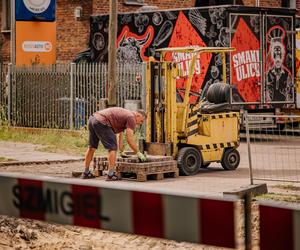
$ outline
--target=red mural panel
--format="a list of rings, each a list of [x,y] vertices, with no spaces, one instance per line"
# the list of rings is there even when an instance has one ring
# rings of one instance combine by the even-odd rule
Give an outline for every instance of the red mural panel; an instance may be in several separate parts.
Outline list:
[[[180,12],[172,35],[168,47],[182,47],[196,45],[194,46],[206,47],[205,43],[186,17],[182,12]],[[184,96],[184,90],[187,82],[188,72],[189,67],[191,60],[191,53],[177,53],[170,53],[166,55],[166,60],[174,61],[178,63],[178,66],[182,73],[182,77],[177,80],[177,88],[179,92],[182,97]],[[209,53],[203,53],[198,60],[197,58],[191,89],[191,92],[194,93],[199,94],[205,78],[209,65],[212,55]],[[195,103],[198,99],[198,97],[193,95],[189,98],[191,103]]]
[[[241,95],[245,102],[249,103],[252,102],[259,102],[261,97],[261,89],[258,83],[261,83],[261,77],[260,60],[259,55],[260,45],[259,41],[248,26],[244,19],[240,18],[235,32],[231,44],[232,47],[236,48],[236,51],[232,52],[231,56],[232,80],[232,84],[236,86],[240,95]]]

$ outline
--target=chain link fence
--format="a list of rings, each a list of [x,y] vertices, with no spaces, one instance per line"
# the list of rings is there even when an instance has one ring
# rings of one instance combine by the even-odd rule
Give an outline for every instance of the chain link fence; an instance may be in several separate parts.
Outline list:
[[[79,128],[85,125],[89,115],[99,109],[100,99],[108,97],[108,71],[107,64],[103,63],[90,63],[78,64],[73,63],[69,64],[58,64],[50,66],[30,66],[14,67],[11,65],[1,65],[0,102],[1,120],[7,120],[11,125],[15,126],[45,128]],[[142,64],[129,65],[123,64],[118,64],[117,67],[117,106],[124,107],[126,100],[141,100],[142,78]]]
[[[249,114],[245,115],[246,123],[246,136],[248,152],[248,157],[250,169],[250,173],[251,183],[254,180],[279,181],[288,182],[300,182],[300,128],[299,126],[300,116],[269,115],[265,115],[264,118],[274,119],[277,123],[280,121],[279,126],[272,128],[252,128],[247,125],[251,119],[260,119],[262,116]]]

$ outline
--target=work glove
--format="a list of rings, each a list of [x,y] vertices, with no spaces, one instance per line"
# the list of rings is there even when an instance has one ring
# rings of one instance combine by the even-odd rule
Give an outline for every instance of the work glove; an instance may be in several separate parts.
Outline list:
[[[139,151],[137,154],[138,159],[142,162],[146,162],[146,160],[147,160],[145,155]]]
[[[124,151],[121,151],[120,154],[121,158],[129,158],[129,154],[128,156]]]

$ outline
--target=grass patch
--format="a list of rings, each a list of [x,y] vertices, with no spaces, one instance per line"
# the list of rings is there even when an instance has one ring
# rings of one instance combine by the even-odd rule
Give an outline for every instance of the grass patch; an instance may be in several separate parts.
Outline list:
[[[84,156],[86,150],[88,146],[88,131],[84,128],[80,130],[73,131],[69,130],[49,129],[24,128],[10,127],[6,126],[2,126],[0,129],[0,141],[8,141],[30,143],[44,146],[37,150],[48,152],[59,153],[63,153],[73,155],[79,155]],[[106,154],[106,151],[100,142],[96,155]],[[139,129],[135,135],[136,143],[141,136],[141,133]],[[124,135],[124,142],[125,150],[129,149],[127,142]]]
[[[0,157],[0,162],[6,162],[11,161],[15,161],[15,160],[10,158]]]
[[[286,185],[278,184],[280,185],[274,185],[275,188],[286,190],[296,191],[300,191],[300,187],[299,186],[295,186],[290,184]]]
[[[289,195],[280,194],[272,193],[267,193],[269,194],[265,194],[254,197],[259,200],[271,200],[280,201],[289,202],[300,203],[300,195],[289,194]]]
[[[15,128],[3,126],[4,127],[0,127],[0,140],[5,141],[22,142],[43,145],[40,150],[49,152],[64,153],[78,155],[84,155],[85,152],[88,145],[88,131],[84,130],[76,131],[56,130],[46,129],[39,129],[19,128]]]

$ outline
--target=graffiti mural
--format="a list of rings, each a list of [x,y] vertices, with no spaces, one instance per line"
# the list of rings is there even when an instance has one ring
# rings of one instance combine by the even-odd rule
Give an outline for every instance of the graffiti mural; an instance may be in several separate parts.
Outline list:
[[[235,31],[231,38],[231,46],[236,49],[231,55],[232,83],[236,88],[237,92],[233,93],[233,102],[238,103],[259,103],[261,100],[261,85],[262,81],[261,76],[260,44],[261,41],[260,34],[256,28],[260,22],[259,15],[254,16],[242,15],[236,15],[231,15],[232,24],[231,28]]]
[[[291,59],[292,51],[291,52],[292,47],[291,43],[288,38],[286,31],[290,30],[288,26],[288,23],[284,23],[276,17],[269,18],[269,22],[274,25],[267,31],[266,41],[267,42],[266,63],[266,102],[289,102],[293,101],[294,97],[294,86],[292,76],[292,57]]]
[[[296,94],[296,98],[297,104],[296,102],[297,108],[299,108],[300,109],[300,76],[300,31],[298,28],[296,31],[296,65],[295,69],[296,71],[297,85]]]
[[[286,16],[270,15],[271,11],[263,10],[259,8],[237,7],[234,12],[231,7],[214,7],[184,9],[180,10],[127,13],[118,15],[117,56],[118,62],[131,63],[146,61],[151,57],[159,59],[159,54],[155,51],[160,48],[171,47],[196,46],[211,47],[233,47],[237,50],[232,53],[228,61],[227,77],[226,82],[233,85],[231,101],[236,104],[248,104],[251,108],[261,105],[293,101],[293,43],[292,36],[286,33],[293,29],[293,13],[285,12]],[[194,104],[200,96],[206,93],[208,87],[212,84],[222,80],[222,61],[219,55],[211,54],[209,55],[202,55],[196,63],[196,69],[191,88],[192,95],[190,100]],[[89,50],[81,54],[85,57],[89,55],[88,61],[103,62],[108,61],[108,23],[109,19],[107,15],[92,16],[90,20],[90,35]],[[183,77],[177,81],[177,90],[180,96],[184,95],[186,80],[186,73],[190,60],[189,54],[181,53],[167,54],[167,60],[177,61]]]
[[[229,46],[229,35],[226,20],[227,13],[225,8],[212,8],[208,11],[207,9],[195,8],[188,10],[162,11],[140,13],[122,14],[118,15],[117,58],[119,62],[128,63],[135,63],[141,61],[147,61],[150,56],[159,59],[155,49],[167,47],[178,47],[195,45],[200,46]],[[219,82],[221,78],[221,69],[220,59],[214,57],[217,55],[203,55],[197,62],[197,69],[194,76],[191,91],[192,93],[191,102],[196,102],[202,89],[207,89],[208,85],[214,82]],[[91,61],[108,61],[108,16],[91,16],[90,53]],[[188,55],[182,53],[178,53],[173,55],[168,55],[168,60],[174,60],[179,63],[182,72],[186,72],[190,59]],[[186,82],[187,75],[185,74],[177,83],[177,88],[180,95],[183,96]]]
[[[133,33],[129,31],[129,27],[125,26],[118,38],[117,41],[117,48],[118,46],[117,55],[117,59],[119,62],[128,63],[137,63],[142,61],[146,61],[149,59],[148,58],[145,54],[145,50],[149,45],[153,38],[154,30],[153,32],[153,27],[149,26],[144,34],[140,36]]]
[[[183,47],[189,45],[195,45],[205,47],[207,46],[204,39],[202,37],[194,28],[187,18],[183,13],[179,13],[176,25],[170,39],[168,47]],[[207,53],[205,54],[201,54],[200,57],[196,61],[195,70],[192,82],[191,89],[191,93],[190,102],[195,103],[199,99],[199,95],[207,80],[206,76],[211,77],[209,76],[211,64],[210,66],[212,55]],[[173,61],[178,63],[178,67],[181,72],[181,77],[177,81],[177,90],[179,94],[183,99],[184,93],[186,82],[187,84],[188,71],[191,60],[191,53],[174,52],[176,53],[167,53],[165,59],[168,61]]]

